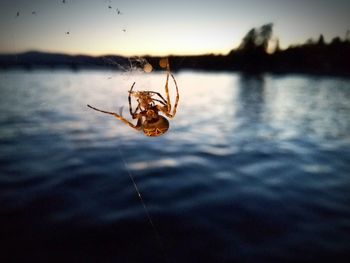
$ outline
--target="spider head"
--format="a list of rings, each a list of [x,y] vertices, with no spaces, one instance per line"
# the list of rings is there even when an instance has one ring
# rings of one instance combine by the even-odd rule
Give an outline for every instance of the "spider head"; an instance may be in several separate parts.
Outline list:
[[[158,116],[158,111],[156,111],[152,108],[148,108],[146,111],[146,118],[149,122],[153,122],[154,120],[158,119],[159,115]]]
[[[154,95],[147,91],[137,91],[135,92],[131,91],[131,94],[135,97],[137,98],[138,103],[139,103],[141,108],[147,109],[149,106],[153,106],[154,102],[152,98],[152,96]]]
[[[156,137],[161,135],[165,133],[169,128],[169,124],[168,120],[164,117],[159,115],[157,115],[157,118],[147,119],[144,121],[142,127],[143,127],[143,131],[146,136],[152,137]]]

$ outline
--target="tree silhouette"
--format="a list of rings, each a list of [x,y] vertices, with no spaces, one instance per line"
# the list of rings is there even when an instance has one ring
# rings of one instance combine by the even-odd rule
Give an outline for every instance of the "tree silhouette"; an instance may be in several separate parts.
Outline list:
[[[281,50],[279,40],[273,34],[273,24],[269,23],[257,28],[253,28],[249,30],[242,40],[238,48],[232,50],[226,55],[216,55],[212,54],[191,56],[170,56],[171,66],[171,70],[188,69],[217,70],[223,70],[240,71],[249,74],[261,74],[262,72],[285,73],[338,74],[350,76],[350,30],[346,31],[344,38],[334,37],[331,41],[326,42],[322,34],[315,40],[311,38],[303,44],[297,44]],[[28,52],[20,54],[0,54],[0,68],[22,67],[30,69],[36,67],[68,67],[75,69],[82,67],[111,67],[117,69],[129,65],[129,61],[128,57],[112,56],[91,57],[89,56],[73,56],[62,54],[35,52]],[[160,57],[154,57],[148,56],[144,58],[153,66],[155,70],[163,70],[158,66]],[[274,52],[268,53],[268,47],[274,46]],[[106,63],[106,61],[113,61],[113,63]]]
[[[273,25],[274,24],[270,23],[264,25],[257,29],[255,28],[251,29],[246,35],[243,39],[238,49],[240,51],[251,53],[249,52],[267,53],[268,44],[271,39],[273,30]]]
[[[325,43],[323,35],[321,34],[317,43],[320,47],[321,46],[325,45]]]

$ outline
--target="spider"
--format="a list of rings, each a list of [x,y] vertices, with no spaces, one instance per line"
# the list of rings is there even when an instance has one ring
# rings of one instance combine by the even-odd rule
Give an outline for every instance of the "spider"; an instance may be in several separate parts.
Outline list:
[[[169,128],[169,121],[163,116],[158,113],[163,113],[166,117],[171,118],[175,118],[179,97],[178,87],[174,76],[168,70],[167,75],[165,86],[166,100],[160,93],[152,91],[132,91],[135,85],[135,81],[132,85],[128,95],[129,109],[132,119],[137,119],[137,124],[135,125],[117,113],[101,110],[89,105],[86,105],[90,108],[100,112],[112,115],[121,121],[133,128],[139,131],[143,131],[146,136],[153,137],[159,136],[165,133]],[[173,111],[171,112],[171,105],[168,87],[169,76],[171,76],[175,84],[177,94]],[[135,110],[132,109],[131,96],[135,97],[138,104]]]

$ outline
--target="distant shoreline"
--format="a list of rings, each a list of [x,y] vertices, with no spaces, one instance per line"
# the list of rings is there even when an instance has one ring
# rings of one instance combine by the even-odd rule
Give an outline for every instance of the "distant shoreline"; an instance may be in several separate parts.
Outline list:
[[[188,70],[219,71],[242,72],[248,74],[259,74],[265,72],[285,74],[290,73],[300,73],[320,75],[338,75],[350,77],[350,37],[343,39],[336,37],[329,43],[325,43],[322,34],[317,41],[312,40],[308,40],[305,44],[292,46],[284,50],[280,50],[278,40],[273,52],[267,52],[271,38],[273,24],[269,23],[258,28],[252,28],[243,39],[239,47],[230,51],[227,55],[204,54],[206,55],[167,56],[170,62],[171,71]],[[155,70],[161,70],[159,63],[160,59],[164,57],[156,56],[128,57],[113,55],[98,56],[78,55],[71,55],[59,53],[49,53],[37,51],[29,51],[24,53],[14,54],[0,54],[0,69],[19,68],[29,69],[44,68],[54,69],[59,68],[69,68],[73,70],[86,69],[97,69],[127,70],[133,67],[137,67],[146,61],[152,65]]]
[[[213,55],[191,56],[168,56],[172,71],[184,71],[182,70],[217,72],[225,71],[249,74],[271,73],[276,74],[301,74],[324,75],[341,76],[350,77],[350,53],[345,54],[340,62],[329,59],[316,64],[316,62],[310,63],[309,55],[305,55],[299,61],[289,54],[290,50],[286,50],[273,54],[264,54],[258,57],[248,57],[238,53],[234,55]],[[19,54],[3,55],[0,54],[0,70],[15,69],[33,70],[38,69],[49,69],[54,70],[58,69],[81,70],[108,70],[122,71],[129,67],[130,62],[128,57],[116,56],[102,56],[96,57],[84,55],[76,56],[72,55],[32,51]],[[144,59],[151,63],[155,70],[162,70],[157,64],[161,57],[145,56]],[[304,60],[308,60],[310,64],[305,64]]]

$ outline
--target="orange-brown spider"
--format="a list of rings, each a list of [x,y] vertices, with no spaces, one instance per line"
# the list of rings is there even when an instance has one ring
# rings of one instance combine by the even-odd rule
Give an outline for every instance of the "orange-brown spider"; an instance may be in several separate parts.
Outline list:
[[[130,126],[135,129],[140,131],[142,130],[146,136],[154,137],[159,136],[165,133],[169,128],[169,121],[163,116],[158,114],[161,112],[168,118],[172,118],[175,116],[179,98],[178,86],[174,77],[168,70],[167,75],[165,87],[166,96],[166,100],[160,93],[152,91],[133,91],[135,81],[132,85],[128,95],[129,109],[132,119],[137,119],[137,124],[135,125],[115,112],[111,112],[98,109],[87,104],[87,106],[97,111],[108,114],[112,115]],[[171,105],[168,87],[169,76],[171,76],[175,84],[177,94],[174,107],[172,114],[171,111]],[[138,105],[134,111],[132,109],[131,96],[135,97],[137,101]]]

